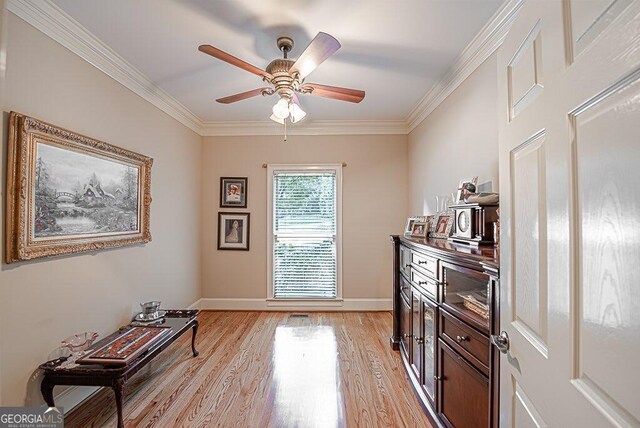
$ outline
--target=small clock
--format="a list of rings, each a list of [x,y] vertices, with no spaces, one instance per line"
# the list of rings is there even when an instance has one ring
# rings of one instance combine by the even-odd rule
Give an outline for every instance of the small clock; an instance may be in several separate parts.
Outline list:
[[[452,242],[476,246],[478,245],[493,244],[493,223],[498,219],[497,210],[499,205],[482,205],[475,203],[471,204],[462,204],[449,207],[454,210],[455,227],[452,235],[448,240]]]
[[[458,231],[462,234],[466,234],[471,231],[470,228],[470,215],[469,210],[461,210],[456,212],[456,227]]]

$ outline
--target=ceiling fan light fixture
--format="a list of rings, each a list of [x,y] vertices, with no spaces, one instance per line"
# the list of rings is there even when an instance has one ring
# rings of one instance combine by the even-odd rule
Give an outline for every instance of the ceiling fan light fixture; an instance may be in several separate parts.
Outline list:
[[[270,119],[282,125],[284,125],[284,119],[281,119],[275,116],[275,114],[272,114],[270,117]]]
[[[291,121],[292,123],[296,123],[304,119],[307,113],[298,105],[295,103],[290,103],[289,106],[289,110]]]
[[[285,120],[288,116],[289,118],[289,101],[283,97],[273,106],[272,112],[273,110],[273,115],[279,119]]]
[[[268,86],[217,99],[216,101],[223,104],[230,104],[260,95],[267,96],[278,94],[279,98],[273,107],[270,119],[284,126],[286,135],[287,117],[292,124],[303,120],[307,114],[301,107],[297,94],[321,97],[355,103],[361,102],[365,96],[365,91],[311,83],[305,83],[305,78],[342,46],[333,36],[320,31],[307,46],[296,60],[287,58],[294,45],[292,37],[281,37],[277,39],[277,45],[285,57],[272,60],[264,70],[210,45],[201,45],[198,49],[202,52],[234,66],[261,77]]]

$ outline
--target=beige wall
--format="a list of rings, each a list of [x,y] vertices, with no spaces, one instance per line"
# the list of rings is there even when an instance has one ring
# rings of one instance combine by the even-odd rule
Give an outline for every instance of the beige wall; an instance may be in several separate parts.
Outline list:
[[[290,136],[287,143],[277,136],[241,137],[209,137],[204,139],[202,160],[204,193],[203,204],[203,298],[232,298],[265,299],[267,294],[267,244],[266,199],[267,175],[262,163],[338,163],[345,161],[348,165],[343,171],[343,298],[348,299],[387,299],[391,297],[391,249],[388,235],[402,231],[406,217],[407,195],[407,165],[406,136]],[[251,248],[250,252],[216,250],[217,216],[219,209],[219,180],[221,176],[245,176],[249,178],[248,207],[246,211],[251,212]]]
[[[65,337],[78,332],[95,330],[103,335],[128,322],[132,314],[138,310],[138,302],[153,299],[162,300],[165,307],[186,307],[200,298],[200,215],[201,177],[200,170],[201,138],[153,106],[13,15],[9,13],[8,52],[4,104],[4,119],[6,127],[7,111],[14,110],[125,148],[153,157],[152,182],[151,229],[153,240],[150,244],[10,265],[2,264],[0,268],[0,370],[2,374],[1,395],[3,405],[40,404],[39,380],[31,378],[39,363],[43,362]],[[0,220],[4,224],[5,181],[3,175]],[[3,132],[2,171],[6,168],[6,136]],[[2,227],[0,241],[4,243],[4,231]]]
[[[493,181],[493,191],[498,191],[497,76],[496,54],[494,54],[477,69],[408,136],[409,180],[409,213],[413,215],[431,214],[435,212],[435,195],[447,195],[456,190],[460,179],[479,176],[479,183]]]

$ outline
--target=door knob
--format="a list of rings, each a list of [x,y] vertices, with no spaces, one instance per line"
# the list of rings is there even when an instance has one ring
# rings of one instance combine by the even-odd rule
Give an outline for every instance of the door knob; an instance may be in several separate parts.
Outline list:
[[[506,331],[502,331],[499,335],[491,335],[491,342],[501,353],[506,354],[509,349],[509,339],[508,335]]]
[[[458,336],[460,335],[456,336],[456,342],[458,343],[462,343],[462,342],[467,340],[467,337],[465,336]]]
[[[424,339],[420,337],[414,336],[414,338],[417,344],[422,344],[424,343]]]

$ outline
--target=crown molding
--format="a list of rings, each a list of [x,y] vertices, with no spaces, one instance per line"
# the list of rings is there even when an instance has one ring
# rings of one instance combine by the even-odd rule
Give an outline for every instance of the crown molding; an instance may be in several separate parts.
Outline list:
[[[6,4],[8,10],[109,76],[195,132],[199,133],[202,126],[202,121],[188,109],[173,97],[153,83],[146,75],[137,69],[60,8],[48,0],[8,0]]]
[[[184,125],[202,136],[282,135],[283,131],[281,126],[270,121],[245,121],[205,122],[176,99],[153,83],[151,79],[128,62],[69,15],[49,0],[7,0],[7,9],[28,23]],[[463,51],[440,82],[430,89],[404,120],[356,120],[306,121],[298,125],[293,125],[287,129],[288,135],[334,135],[409,134],[480,65],[501,45],[524,0],[507,0]]]
[[[320,120],[316,121],[306,121],[298,125],[287,125],[287,135],[294,135],[402,135],[407,134],[406,122],[402,120],[390,121],[380,121],[358,120],[351,121],[345,120],[329,121]],[[201,136],[239,136],[272,135],[282,136],[284,132],[283,126],[272,121],[241,121],[229,122],[204,122],[201,131]]]
[[[434,85],[410,112],[405,120],[407,125],[407,134],[412,131],[467,78],[487,59],[501,46],[524,0],[508,0],[503,5],[493,16],[491,20],[486,24],[461,53],[457,58],[452,66],[438,84]]]

